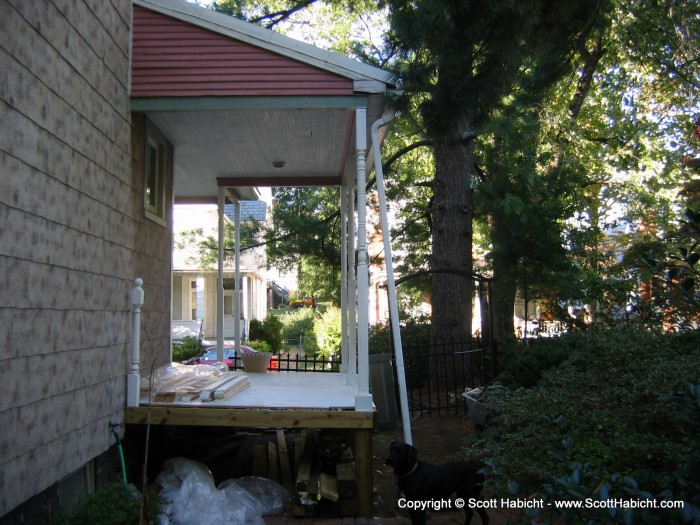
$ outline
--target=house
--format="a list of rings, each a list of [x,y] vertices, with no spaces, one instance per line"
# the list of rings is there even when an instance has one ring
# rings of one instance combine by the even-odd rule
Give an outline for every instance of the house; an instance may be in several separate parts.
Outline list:
[[[174,205],[173,301],[172,312],[172,333],[174,341],[189,336],[216,339],[216,301],[217,273],[216,268],[202,260],[202,256],[198,250],[200,242],[207,238],[215,237],[218,211],[215,205]],[[264,246],[242,252],[239,282],[241,312],[240,316],[242,339],[247,339],[250,319],[264,320],[267,314],[268,302],[268,280],[266,268],[267,262]],[[231,340],[234,336],[234,300],[235,268],[230,258],[225,258],[224,273],[224,337]],[[242,221],[266,221],[266,201],[241,201]],[[228,204],[225,208],[226,222],[232,222],[233,207]],[[189,237],[192,233],[201,231],[202,235],[192,242]]]
[[[47,0],[41,3],[7,0],[0,4],[0,194],[0,267],[4,289],[0,302],[0,479],[0,524],[41,522],[47,514],[110,479],[118,460],[110,424],[124,421],[131,344],[141,340],[138,362],[142,370],[170,362],[172,285],[172,203],[216,203],[223,224],[223,205],[253,198],[253,188],[266,185],[339,185],[347,222],[348,256],[343,265],[346,321],[345,351],[358,352],[358,408],[372,410],[367,378],[365,180],[372,163],[369,138],[371,124],[384,115],[393,77],[388,73],[179,0]],[[142,279],[145,298],[141,311],[141,329],[132,333],[132,291],[136,278]],[[218,308],[217,322],[223,321],[223,308]]]

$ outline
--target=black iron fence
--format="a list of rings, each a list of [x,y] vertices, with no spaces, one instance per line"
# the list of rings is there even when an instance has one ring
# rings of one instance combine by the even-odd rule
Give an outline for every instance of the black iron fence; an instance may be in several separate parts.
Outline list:
[[[269,365],[268,371],[273,372],[339,372],[340,363],[340,359],[326,358],[294,352],[284,352],[278,356],[274,356]],[[239,360],[235,360],[234,365],[230,370],[243,370],[243,367]]]
[[[457,414],[466,413],[467,407],[463,393],[474,388],[485,386],[490,376],[491,365],[489,353],[484,351],[480,340],[476,339],[472,341],[435,344],[407,342],[403,347],[404,363],[409,409],[411,418],[426,414],[436,415],[453,413]],[[340,358],[328,358],[305,353],[297,350],[291,350],[274,357],[268,369],[271,372],[317,372],[338,373],[340,368]],[[242,366],[237,359],[232,370],[242,370]],[[398,381],[395,377],[397,401],[398,405]],[[395,357],[392,357],[393,368],[396,373]]]
[[[409,409],[412,418],[425,414],[457,413],[466,413],[466,401],[462,393],[473,388],[483,386],[489,374],[489,360],[481,345],[481,341],[476,340],[469,342],[460,342],[436,344],[413,344],[409,342],[403,347],[404,361]]]

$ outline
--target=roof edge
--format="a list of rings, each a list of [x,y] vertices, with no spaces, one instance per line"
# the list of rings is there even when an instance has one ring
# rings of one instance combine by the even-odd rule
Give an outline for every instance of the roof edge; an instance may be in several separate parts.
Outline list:
[[[390,87],[395,87],[396,77],[394,73],[354,60],[334,52],[322,49],[270,30],[183,0],[132,0],[133,4],[250,44],[337,74],[354,80],[354,91],[376,93],[380,90],[380,84]]]

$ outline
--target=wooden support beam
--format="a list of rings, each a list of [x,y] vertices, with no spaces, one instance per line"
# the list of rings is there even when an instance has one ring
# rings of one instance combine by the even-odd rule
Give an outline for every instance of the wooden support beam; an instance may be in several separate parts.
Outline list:
[[[355,452],[356,476],[358,495],[358,517],[367,518],[371,518],[373,514],[372,501],[373,488],[372,471],[372,430],[355,430]]]
[[[286,410],[213,407],[153,406],[125,407],[124,417],[125,423],[146,424],[150,416],[150,423],[156,425],[174,425],[265,428],[297,428],[320,429],[344,428],[351,429],[372,429],[374,413],[349,410]]]
[[[277,445],[279,453],[279,459],[282,485],[289,491],[291,491],[293,487],[292,473],[291,469],[290,460],[285,434],[283,430],[279,429],[276,431],[277,439]]]
[[[279,472],[278,457],[278,449],[276,444],[272,441],[268,441],[268,478],[278,483],[280,482]]]

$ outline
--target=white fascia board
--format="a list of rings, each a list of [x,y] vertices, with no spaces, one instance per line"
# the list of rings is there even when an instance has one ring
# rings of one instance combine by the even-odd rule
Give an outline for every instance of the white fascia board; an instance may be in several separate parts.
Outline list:
[[[378,94],[387,93],[387,84],[383,82],[375,80],[359,79],[361,80],[354,80],[353,85],[353,91],[361,93]]]
[[[365,86],[374,90],[369,93],[385,92],[388,84],[393,87],[396,81],[396,74],[360,62],[330,51],[324,50],[273,31],[209,9],[200,7],[184,0],[133,0],[133,4],[146,8],[244,42],[340,75],[358,81],[377,81],[377,85],[370,82]],[[361,93],[365,84],[355,82],[355,90]],[[378,84],[384,84],[382,91],[373,91],[380,88]]]

